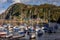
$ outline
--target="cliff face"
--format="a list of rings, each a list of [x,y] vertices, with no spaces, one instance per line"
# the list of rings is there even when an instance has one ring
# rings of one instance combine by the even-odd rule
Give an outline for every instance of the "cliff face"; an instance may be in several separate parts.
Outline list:
[[[34,15],[36,15],[36,17],[39,17],[43,19],[43,18],[47,19],[51,21],[54,20],[52,21],[57,21],[60,16],[60,6],[57,6],[49,4],[42,4],[38,6],[36,5],[28,5],[17,3],[12,5],[4,12],[6,13],[1,14],[0,18],[3,18],[7,20],[12,19],[17,19],[26,18],[30,18]],[[50,16],[50,20],[49,18]]]

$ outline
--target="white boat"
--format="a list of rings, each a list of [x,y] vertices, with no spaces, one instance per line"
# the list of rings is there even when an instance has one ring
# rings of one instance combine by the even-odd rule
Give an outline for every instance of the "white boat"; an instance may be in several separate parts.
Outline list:
[[[8,30],[7,31],[4,27],[0,27],[0,37],[7,38],[12,36],[12,34],[7,34],[9,33]]]
[[[36,38],[36,36],[35,32],[31,32],[30,34],[30,38],[32,38],[32,39]]]
[[[0,37],[6,35],[7,33],[3,31],[5,29],[2,27],[0,27]]]
[[[29,34],[30,38],[34,39],[35,37],[36,39],[36,34],[33,26],[30,26],[29,29]]]
[[[25,36],[25,33],[23,27],[17,27],[13,29],[15,30],[15,31],[13,35],[13,38],[20,38]]]
[[[0,32],[0,37],[4,36],[8,33],[5,32]]]
[[[41,36],[44,32],[43,28],[44,30],[44,27],[39,28],[41,27],[37,26],[36,26],[36,34],[37,36]]]

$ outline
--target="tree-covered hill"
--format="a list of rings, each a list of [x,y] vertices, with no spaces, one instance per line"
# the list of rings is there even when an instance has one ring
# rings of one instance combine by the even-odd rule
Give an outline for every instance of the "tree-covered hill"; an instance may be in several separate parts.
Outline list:
[[[46,18],[45,19],[52,21],[57,21],[60,17],[60,6],[53,5],[51,4],[47,4],[35,5],[27,5],[19,3],[17,3],[12,5],[11,5],[4,13],[0,15],[0,18],[3,18],[7,20],[10,19],[16,19],[27,18],[31,18],[31,16],[35,15],[40,18],[42,19]],[[49,20],[49,18],[50,18],[50,19]]]

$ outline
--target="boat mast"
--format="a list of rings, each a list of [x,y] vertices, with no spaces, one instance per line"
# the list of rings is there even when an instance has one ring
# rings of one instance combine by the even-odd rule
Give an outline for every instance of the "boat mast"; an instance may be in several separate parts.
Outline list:
[[[44,11],[44,22],[45,20],[45,9]]]
[[[50,9],[49,11],[49,17],[48,15],[49,19],[48,17],[49,22],[48,23],[50,28]]]
[[[5,12],[3,17],[2,15],[2,21],[3,19],[2,24],[3,25],[4,24],[6,20],[5,19]]]

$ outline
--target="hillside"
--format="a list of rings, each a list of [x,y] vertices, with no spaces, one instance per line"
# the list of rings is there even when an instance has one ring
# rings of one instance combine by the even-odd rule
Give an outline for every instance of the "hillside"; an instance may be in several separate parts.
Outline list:
[[[34,15],[34,19],[36,15],[36,17],[42,18],[40,19],[44,19],[44,18],[51,21],[57,21],[60,17],[60,6],[57,6],[49,4],[42,4],[38,6],[39,5],[27,5],[19,3],[17,3],[12,5],[5,11],[6,12],[2,14],[1,13],[0,18],[8,20],[13,19],[18,19],[16,20],[23,18],[23,19],[26,18],[31,18],[34,14],[35,16]],[[49,18],[50,18],[50,19],[49,20]]]

